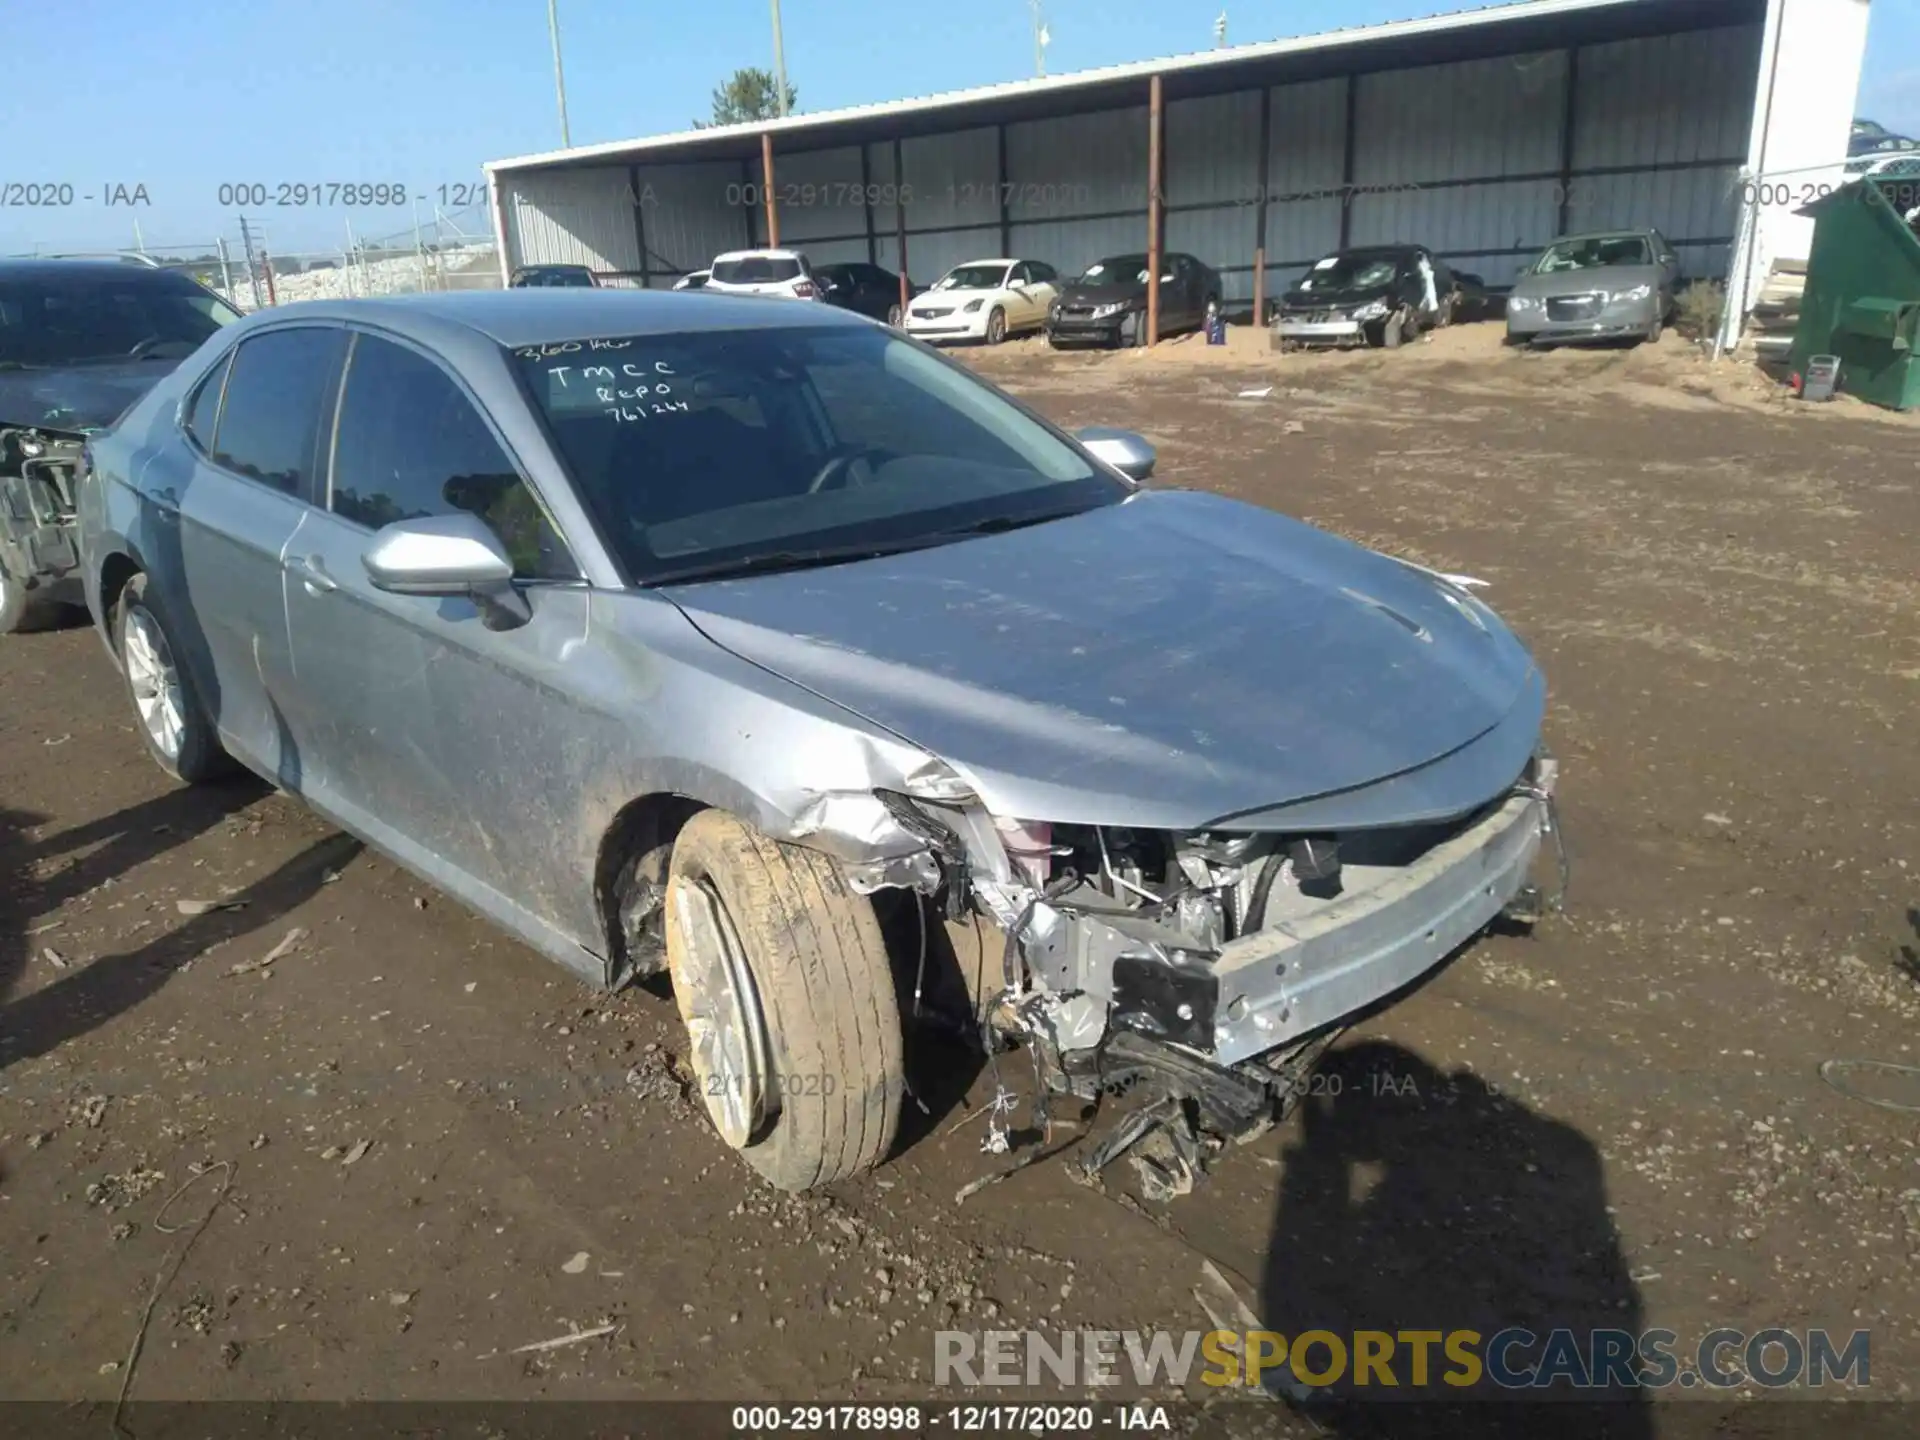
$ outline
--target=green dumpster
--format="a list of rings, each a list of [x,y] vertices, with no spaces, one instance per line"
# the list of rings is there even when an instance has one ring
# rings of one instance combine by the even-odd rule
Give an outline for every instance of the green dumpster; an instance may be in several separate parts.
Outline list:
[[[1804,376],[1811,356],[1831,353],[1841,360],[1840,389],[1861,399],[1901,411],[1920,404],[1920,238],[1902,216],[1920,204],[1920,181],[1906,178],[1857,180],[1806,206],[1800,213],[1814,217],[1815,227],[1798,324],[1791,353],[1793,369]]]

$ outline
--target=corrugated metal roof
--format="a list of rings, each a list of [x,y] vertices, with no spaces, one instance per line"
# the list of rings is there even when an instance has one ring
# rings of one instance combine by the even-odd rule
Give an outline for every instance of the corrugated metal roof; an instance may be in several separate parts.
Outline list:
[[[849,122],[883,120],[941,111],[956,111],[1010,99],[1060,95],[1153,75],[1183,75],[1273,58],[1332,53],[1344,48],[1580,14],[1670,8],[1673,0],[1519,0],[1427,17],[1217,49],[1088,70],[808,114],[579,147],[488,162],[484,169],[497,173],[595,162],[630,162],[664,149],[699,151],[767,133],[777,136],[826,129]]]

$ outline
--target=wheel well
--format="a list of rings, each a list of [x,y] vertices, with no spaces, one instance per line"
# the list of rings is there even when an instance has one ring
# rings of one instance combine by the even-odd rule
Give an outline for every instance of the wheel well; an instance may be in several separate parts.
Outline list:
[[[617,983],[635,973],[649,970],[648,956],[633,953],[634,947],[621,920],[622,901],[626,898],[628,871],[635,869],[655,886],[664,886],[667,863],[679,832],[692,816],[709,807],[685,796],[668,792],[641,796],[629,802],[616,815],[601,839],[595,870],[595,896],[608,943],[612,982]]]
[[[111,638],[113,633],[111,618],[127,585],[135,575],[140,574],[140,566],[130,557],[122,553],[109,556],[102,565],[100,580],[100,599],[102,615],[108,622],[108,633]]]

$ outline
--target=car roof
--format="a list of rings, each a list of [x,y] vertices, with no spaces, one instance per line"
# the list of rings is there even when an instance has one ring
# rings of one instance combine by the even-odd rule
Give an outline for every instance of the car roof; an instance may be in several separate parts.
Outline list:
[[[757,248],[731,251],[715,256],[713,264],[749,258],[767,258],[798,259],[802,257],[802,252],[787,248]]]
[[[508,290],[437,292],[376,298],[308,301],[256,311],[242,323],[253,329],[278,319],[365,323],[393,330],[430,344],[448,323],[478,334],[506,348],[567,341],[706,331],[867,325],[873,323],[845,310],[749,295],[691,294],[685,291],[555,287]]]
[[[192,277],[174,269],[109,259],[20,258],[16,259],[0,259],[0,278],[44,279],[85,277],[102,280],[135,278],[143,280],[161,277],[193,283]]]

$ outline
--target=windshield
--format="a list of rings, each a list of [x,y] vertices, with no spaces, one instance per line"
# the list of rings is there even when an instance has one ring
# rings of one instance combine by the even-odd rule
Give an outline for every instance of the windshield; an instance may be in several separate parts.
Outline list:
[[[1338,291],[1374,289],[1391,284],[1398,272],[1402,257],[1396,253],[1351,252],[1329,256],[1319,261],[1300,282],[1297,288],[1303,291]]]
[[[213,294],[180,277],[148,274],[108,278],[90,275],[0,278],[0,365],[51,367],[146,358],[175,361],[186,357],[223,326],[239,319],[239,313]]]
[[[1148,258],[1144,253],[1103,259],[1089,266],[1075,283],[1090,286],[1145,286],[1148,278]]]
[[[1579,238],[1556,243],[1544,251],[1533,268],[1533,273],[1542,275],[1614,266],[1645,266],[1652,262],[1646,237],[1634,235]]]
[[[798,278],[803,270],[798,258],[787,257],[749,256],[741,258],[716,261],[709,273],[712,280],[722,284],[750,284],[783,282]]]
[[[1010,267],[1003,264],[969,264],[955,267],[933,286],[935,291],[957,290],[998,289],[1004,285]]]
[[[635,583],[711,575],[819,550],[882,552],[959,538],[958,532],[1031,523],[1121,500],[1131,489],[973,375],[878,327],[781,327],[553,343],[514,351],[516,363],[582,498]]]

